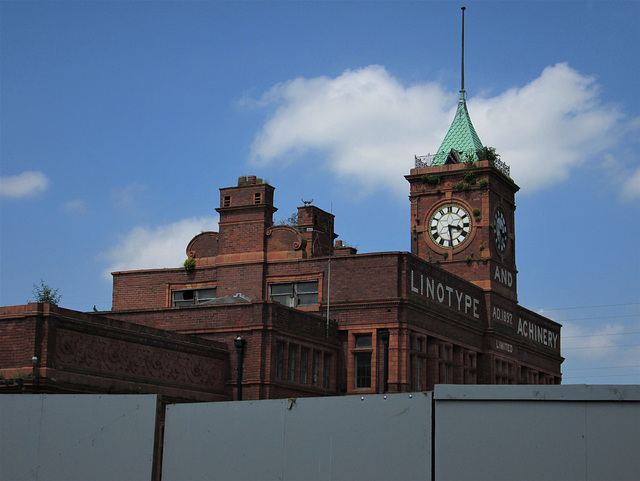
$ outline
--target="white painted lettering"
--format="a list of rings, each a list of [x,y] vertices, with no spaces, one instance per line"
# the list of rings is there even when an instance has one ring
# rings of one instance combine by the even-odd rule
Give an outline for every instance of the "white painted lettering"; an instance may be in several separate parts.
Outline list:
[[[446,289],[449,294],[448,299],[448,304],[451,308],[451,294],[453,293],[454,289],[452,287],[446,286]]]
[[[496,280],[508,287],[513,287],[514,283],[514,278],[513,273],[503,268],[496,266],[494,274],[494,280]]]
[[[518,323],[517,334],[521,336],[544,345],[557,349],[558,347],[558,343],[559,333],[554,332],[544,327],[538,325],[530,321],[525,320],[521,318],[518,318]]]
[[[481,303],[480,299],[476,298],[442,282],[438,282],[433,278],[424,275],[418,271],[411,269],[410,276],[410,292],[422,295],[467,315],[472,316],[476,319],[480,319]],[[421,275],[418,281],[418,275]]]
[[[426,296],[432,298],[430,299],[435,299],[435,294],[434,287],[435,283],[434,279],[431,279],[427,277],[426,284]]]
[[[468,312],[468,310],[472,305],[472,300],[470,296],[465,294],[465,314],[469,313]]]

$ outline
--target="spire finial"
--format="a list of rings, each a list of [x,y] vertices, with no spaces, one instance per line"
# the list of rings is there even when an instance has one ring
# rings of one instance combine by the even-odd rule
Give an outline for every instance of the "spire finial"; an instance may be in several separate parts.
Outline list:
[[[462,13],[462,52],[461,73],[461,93],[463,93],[465,89],[464,82],[464,15],[466,8],[465,6],[461,7]]]

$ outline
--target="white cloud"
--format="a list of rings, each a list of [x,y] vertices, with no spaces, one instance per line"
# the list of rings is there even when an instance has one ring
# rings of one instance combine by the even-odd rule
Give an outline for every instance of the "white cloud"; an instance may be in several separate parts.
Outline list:
[[[348,70],[335,79],[324,77],[309,79],[298,78],[275,86],[261,98],[261,105],[277,104],[278,108],[252,143],[252,157],[255,162],[262,163],[284,158],[296,158],[308,151],[319,151],[326,154],[326,161],[333,172],[342,177],[354,176],[365,185],[394,183],[398,189],[407,190],[402,175],[412,167],[414,155],[437,149],[453,115],[450,111],[456,97],[446,94],[437,84],[427,83],[405,88],[379,65],[358,70]]]
[[[186,247],[190,240],[196,235],[203,231],[217,231],[218,217],[187,218],[171,224],[149,227],[138,226],[122,237],[117,245],[100,256],[109,262],[109,267],[102,273],[105,279],[111,280],[111,272],[127,270],[180,267],[186,258]]]
[[[406,187],[403,177],[413,165],[413,156],[436,152],[453,118],[458,94],[446,91],[436,83],[424,83],[405,87],[381,66],[371,66],[357,70],[348,70],[337,78],[321,77],[310,79],[299,78],[276,85],[254,104],[258,106],[275,106],[275,110],[252,143],[252,160],[257,163],[288,160],[304,161],[302,154],[310,152],[322,153],[329,168],[339,177],[354,179],[371,188],[384,183],[405,193]],[[483,143],[495,147],[512,169],[512,175],[518,184],[530,191],[548,186],[566,178],[572,168],[590,160],[597,160],[619,144],[627,126],[638,126],[637,121],[627,121],[625,114],[616,107],[603,104],[597,83],[593,77],[582,75],[565,64],[558,64],[544,70],[538,78],[521,88],[515,88],[494,97],[468,98],[471,118]]]
[[[21,198],[32,197],[47,190],[50,182],[46,175],[39,171],[26,171],[18,175],[12,176],[0,176],[0,196],[12,198]]]
[[[531,189],[545,187],[564,180],[572,168],[591,160],[602,160],[603,155],[619,143],[625,125],[624,114],[615,107],[601,104],[599,88],[593,77],[584,76],[563,63],[545,69],[539,77],[522,88],[510,90],[493,98],[476,99],[470,107],[472,119],[485,144],[495,146],[505,161],[512,166],[512,177],[521,185]]]
[[[621,323],[612,324],[608,323],[601,325],[587,327],[576,322],[564,321],[562,329],[562,343],[563,355],[570,357],[574,360],[597,360],[618,355],[620,350],[618,344],[625,339],[622,334],[627,326]]]

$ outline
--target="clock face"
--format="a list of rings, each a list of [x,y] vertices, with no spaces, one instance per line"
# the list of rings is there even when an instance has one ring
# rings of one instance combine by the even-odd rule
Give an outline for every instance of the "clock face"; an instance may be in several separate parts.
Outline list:
[[[494,213],[494,233],[496,245],[500,252],[504,252],[507,246],[507,226],[505,217],[502,210],[499,206]]]
[[[458,204],[453,203],[442,206],[434,212],[429,220],[429,224],[428,228],[430,237],[434,243],[441,247],[448,248],[454,248],[464,243],[470,236],[472,226],[470,214],[465,208]]]

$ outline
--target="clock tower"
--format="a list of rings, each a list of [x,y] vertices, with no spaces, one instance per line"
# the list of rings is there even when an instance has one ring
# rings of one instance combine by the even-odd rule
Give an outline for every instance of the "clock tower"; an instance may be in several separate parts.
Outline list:
[[[497,156],[494,150],[468,142],[477,137],[469,118],[464,99],[462,96],[455,119],[443,144],[434,156],[416,157],[416,165],[406,177],[410,184],[411,220],[411,250],[413,254],[487,290],[493,291],[512,301],[517,302],[514,217],[515,207],[515,193],[520,189],[509,176],[509,168]]]
[[[441,145],[435,155],[415,157],[415,167],[406,178],[410,184],[411,220],[411,252],[421,258],[437,264],[444,269],[496,294],[517,303],[514,218],[515,208],[515,193],[520,189],[510,177],[510,168],[499,158],[494,149],[483,145],[471,121],[467,107],[464,80],[464,7],[462,7],[462,53],[460,97],[454,119]]]

